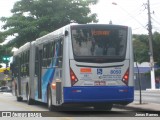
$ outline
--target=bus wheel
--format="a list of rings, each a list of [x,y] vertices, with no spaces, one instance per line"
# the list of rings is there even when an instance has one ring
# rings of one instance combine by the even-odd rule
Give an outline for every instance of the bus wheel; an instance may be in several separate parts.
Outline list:
[[[17,89],[15,90],[17,101],[19,102],[23,100],[23,98],[18,96],[18,90]]]
[[[56,111],[59,111],[60,107],[53,105],[52,104],[52,97],[51,88],[48,87],[48,89],[47,102],[49,111],[54,111],[52,110]]]
[[[17,101],[19,101],[19,102],[23,100],[23,98],[22,97],[18,97],[17,95]]]
[[[26,88],[26,93],[27,101],[28,105],[33,105],[35,101],[34,100],[30,98],[29,89],[28,84]]]
[[[53,111],[52,98],[51,90],[52,89],[48,88],[48,92],[47,99],[48,109],[51,111]]]
[[[94,110],[97,111],[111,111],[111,110],[113,106],[113,104],[106,104],[108,105],[104,104],[97,104],[95,105],[94,106]]]

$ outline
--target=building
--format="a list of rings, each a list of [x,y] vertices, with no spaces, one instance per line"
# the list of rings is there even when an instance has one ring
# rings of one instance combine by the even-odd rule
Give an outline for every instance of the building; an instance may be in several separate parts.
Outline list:
[[[141,84],[141,89],[144,90],[151,88],[151,84],[150,73],[150,68],[151,70],[150,63],[148,62],[144,62],[140,64],[135,62],[134,63],[134,74],[135,86],[135,90],[139,90],[139,79]],[[159,79],[160,77],[158,76],[155,77],[156,88],[160,88],[160,79]],[[156,65],[155,66],[155,71],[159,69],[160,69],[160,67]],[[139,77],[138,74],[138,70],[139,72]]]

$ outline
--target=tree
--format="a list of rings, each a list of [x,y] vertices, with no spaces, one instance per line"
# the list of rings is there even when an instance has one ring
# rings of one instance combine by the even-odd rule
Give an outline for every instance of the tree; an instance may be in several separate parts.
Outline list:
[[[134,38],[133,43],[134,52],[136,55],[137,61],[141,63],[141,62],[148,61],[148,62],[150,61],[149,54],[149,48],[148,35],[133,35],[133,40]],[[153,54],[154,60],[156,63],[156,64],[160,65],[160,55],[159,53],[160,49],[159,45],[160,47],[160,33],[156,32],[154,32],[153,35]]]
[[[148,40],[148,36],[146,35],[133,35],[133,45],[134,53],[136,58],[134,59],[138,62],[141,63],[145,61],[149,61],[149,55],[148,54],[149,50],[148,43],[149,45]]]
[[[154,57],[154,61],[157,62],[158,65],[160,65],[160,33],[156,32],[154,32],[153,37],[153,48],[154,54],[153,52]]]
[[[14,14],[10,17],[1,17],[1,21],[6,23],[1,27],[6,31],[0,33],[0,37],[6,37],[11,35],[16,37],[10,42],[10,46],[18,47],[24,44],[24,43],[32,41],[39,37],[43,36],[44,35],[61,27],[72,22],[76,22],[84,24],[87,23],[91,22],[95,22],[99,21],[96,18],[96,14],[91,14],[91,11],[89,7],[90,4],[96,4],[98,0],[21,0],[17,2],[16,2],[11,11]]]

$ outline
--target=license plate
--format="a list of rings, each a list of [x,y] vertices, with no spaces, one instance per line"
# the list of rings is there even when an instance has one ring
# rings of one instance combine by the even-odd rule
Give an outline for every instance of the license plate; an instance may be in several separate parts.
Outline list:
[[[95,81],[94,84],[96,86],[105,86],[106,85],[106,81]]]

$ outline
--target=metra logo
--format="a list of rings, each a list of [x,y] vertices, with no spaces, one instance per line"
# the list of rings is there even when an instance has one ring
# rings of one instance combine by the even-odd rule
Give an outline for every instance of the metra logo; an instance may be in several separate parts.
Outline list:
[[[103,70],[100,68],[98,69],[97,70],[97,75],[102,75],[103,74]]]

